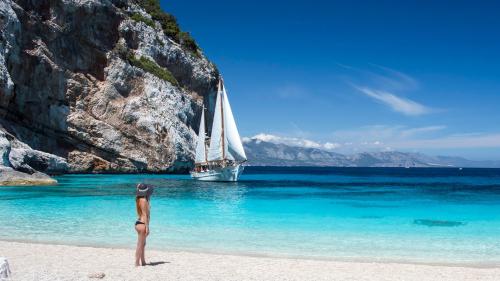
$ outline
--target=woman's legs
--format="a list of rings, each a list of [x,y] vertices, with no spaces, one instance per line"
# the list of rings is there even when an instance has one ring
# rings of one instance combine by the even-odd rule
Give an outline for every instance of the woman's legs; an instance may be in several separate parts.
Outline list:
[[[141,266],[140,261],[142,261],[142,265],[145,265],[144,252],[145,243],[146,239],[146,233],[144,224],[140,224],[135,226],[136,230],[138,234],[138,239],[136,251],[135,256],[135,266]]]
[[[147,236],[144,232],[144,235],[142,249],[141,261],[143,266],[146,265],[145,256],[145,252],[146,238]]]

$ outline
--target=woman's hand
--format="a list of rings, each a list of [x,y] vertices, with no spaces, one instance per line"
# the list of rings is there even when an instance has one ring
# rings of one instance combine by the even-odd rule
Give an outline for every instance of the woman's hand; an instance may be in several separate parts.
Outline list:
[[[146,236],[148,236],[150,232],[149,229],[148,225],[146,228]]]

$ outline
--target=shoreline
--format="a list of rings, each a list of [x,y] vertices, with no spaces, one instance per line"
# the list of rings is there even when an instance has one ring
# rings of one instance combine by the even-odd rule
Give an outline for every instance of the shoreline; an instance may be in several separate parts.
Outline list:
[[[235,256],[253,258],[288,259],[289,260],[301,260],[327,262],[356,263],[367,264],[373,263],[384,264],[419,265],[427,266],[448,267],[461,267],[468,268],[489,269],[500,268],[500,262],[457,262],[435,261],[430,260],[426,261],[422,261],[400,258],[387,258],[365,257],[338,257],[314,256],[286,254],[274,253],[276,254],[255,253],[240,251],[196,249],[177,248],[163,249],[154,248],[145,250],[152,251],[173,253],[182,254],[182,253],[195,254],[229,256]],[[116,250],[135,250],[135,244],[131,247],[100,244],[81,244],[61,243],[38,241],[19,239],[10,239],[0,238],[0,243],[4,242],[9,243],[31,244],[53,246],[64,246],[80,248],[90,248]]]
[[[13,275],[13,280],[88,280],[88,274],[105,273],[105,280],[270,280],[413,280],[417,281],[428,280],[496,280],[500,273],[500,267],[473,267],[462,265],[447,265],[370,261],[350,261],[284,257],[259,256],[181,251],[167,251],[151,250],[146,252],[147,261],[154,265],[137,268],[133,266],[134,249],[126,248],[111,248],[19,242],[0,240],[0,254],[8,259]]]

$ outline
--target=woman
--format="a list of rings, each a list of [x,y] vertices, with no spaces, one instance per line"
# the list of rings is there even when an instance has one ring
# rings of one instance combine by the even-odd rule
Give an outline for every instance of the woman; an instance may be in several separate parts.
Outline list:
[[[138,240],[136,252],[136,257],[135,266],[146,265],[144,251],[145,253],[146,238],[149,234],[150,208],[150,197],[153,192],[153,186],[148,185],[141,183],[137,185],[136,192],[136,209],[138,218],[135,224],[135,228],[138,234]]]

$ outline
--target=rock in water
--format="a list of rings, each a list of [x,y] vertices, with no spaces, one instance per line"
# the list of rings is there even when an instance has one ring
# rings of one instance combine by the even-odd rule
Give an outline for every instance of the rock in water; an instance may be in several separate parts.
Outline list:
[[[0,166],[0,185],[47,185],[58,183],[43,172],[57,173],[61,173],[68,170],[68,164],[64,158],[40,151],[35,150],[26,144],[21,142],[14,136],[3,129],[0,124],[0,155],[1,159]]]
[[[0,186],[4,185],[7,186],[31,185],[52,185],[57,184],[56,180],[43,173],[37,172],[31,174],[23,173],[18,171],[12,170],[0,170]]]
[[[216,67],[206,59],[200,50],[186,47],[180,34],[171,34],[161,29],[166,22],[155,21],[141,5],[141,1],[109,0],[28,1],[20,0],[2,0],[0,6],[0,119],[5,131],[38,153],[32,154],[12,145],[9,156],[10,167],[28,173],[45,169],[49,173],[64,170],[71,172],[181,172],[191,168],[194,152],[194,143],[203,100],[207,108],[213,108],[218,73]]]

